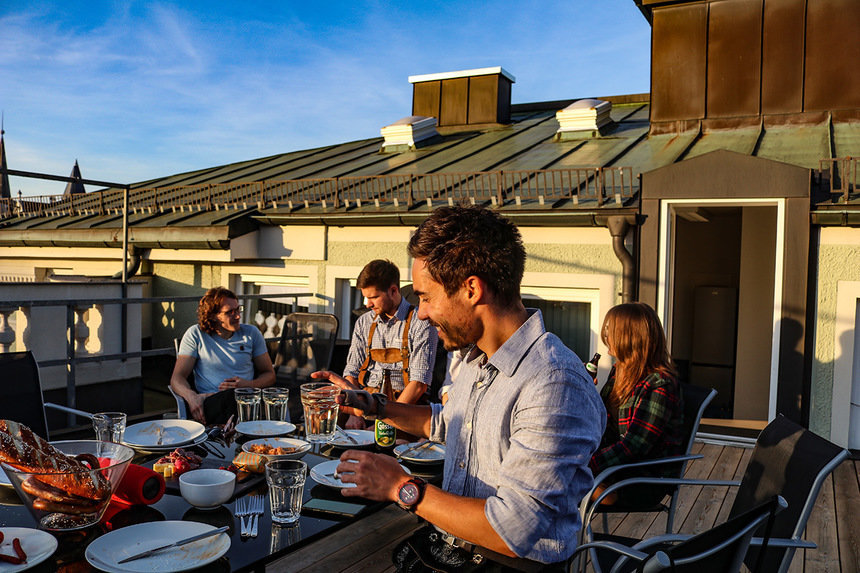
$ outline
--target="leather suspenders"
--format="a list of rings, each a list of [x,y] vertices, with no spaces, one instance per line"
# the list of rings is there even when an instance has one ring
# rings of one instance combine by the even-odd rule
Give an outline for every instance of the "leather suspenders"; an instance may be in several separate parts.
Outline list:
[[[377,325],[376,319],[373,321],[368,334],[365,359],[359,370],[358,379],[359,385],[363,388],[367,387],[368,368],[371,360],[381,364],[391,364],[402,362],[403,383],[405,389],[410,382],[409,377],[409,348],[408,339],[411,322],[415,310],[414,306],[410,305],[404,324],[400,348],[371,348],[373,338]]]

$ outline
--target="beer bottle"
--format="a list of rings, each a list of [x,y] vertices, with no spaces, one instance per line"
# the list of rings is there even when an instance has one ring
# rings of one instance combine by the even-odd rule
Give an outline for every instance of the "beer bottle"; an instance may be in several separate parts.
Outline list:
[[[378,418],[375,422],[374,436],[377,450],[382,453],[390,453],[394,448],[396,436],[396,428],[380,420]],[[394,393],[391,381],[390,370],[383,370],[383,380],[379,391],[386,395],[389,401],[394,401]]]
[[[585,367],[591,376],[596,385],[597,380],[598,366],[598,362],[601,356],[599,353],[595,353],[591,360],[585,364]]]

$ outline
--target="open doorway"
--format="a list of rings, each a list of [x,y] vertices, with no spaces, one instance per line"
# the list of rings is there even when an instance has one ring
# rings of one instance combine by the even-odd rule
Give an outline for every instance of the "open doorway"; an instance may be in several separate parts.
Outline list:
[[[687,203],[673,206],[674,247],[670,293],[669,332],[671,353],[679,368],[681,379],[695,385],[715,388],[719,393],[705,414],[704,424],[724,428],[760,430],[768,421],[774,336],[774,301],[777,224],[777,207],[773,205],[700,205]]]

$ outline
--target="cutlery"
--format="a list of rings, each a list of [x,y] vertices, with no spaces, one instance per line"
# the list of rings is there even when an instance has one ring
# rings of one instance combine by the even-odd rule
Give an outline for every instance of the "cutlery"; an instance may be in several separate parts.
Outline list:
[[[157,443],[156,445],[160,446],[163,444],[163,440],[164,428],[163,426],[158,426],[158,432]]]
[[[229,526],[225,526],[220,528],[206,532],[165,545],[145,551],[136,554],[118,561],[117,564],[121,564],[149,556],[155,553],[166,549],[183,545],[202,539],[226,532],[229,528]]]
[[[339,427],[336,427],[336,431],[347,439],[354,445],[358,445],[358,441],[354,438],[347,432]]]
[[[406,455],[411,453],[415,453],[435,443],[431,441],[426,441],[411,447],[395,455],[399,460]]]
[[[264,511],[263,496],[259,495],[251,496],[251,523],[249,526],[251,530],[249,535],[252,537],[256,537],[258,533],[258,527],[259,517]]]
[[[248,536],[248,526],[246,522],[245,517],[249,515],[248,510],[248,497],[236,499],[234,512],[240,519],[240,537],[243,538]]]

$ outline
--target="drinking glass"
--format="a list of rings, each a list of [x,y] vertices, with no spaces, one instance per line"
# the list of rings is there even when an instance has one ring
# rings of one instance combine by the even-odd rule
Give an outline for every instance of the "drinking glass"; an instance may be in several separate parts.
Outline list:
[[[265,407],[266,417],[268,420],[281,421],[289,421],[289,412],[288,407],[289,389],[280,387],[269,387],[262,389],[262,399]]]
[[[269,488],[269,497],[271,512],[271,519],[273,523],[283,524],[294,523],[299,519],[302,504],[304,487],[306,476],[307,464],[299,460],[280,460],[268,462],[265,469],[266,480]]]
[[[306,440],[312,443],[325,443],[333,439],[336,429],[336,425],[339,408],[336,398],[341,391],[338,387],[329,383],[307,383],[301,385],[300,389],[304,415]]]
[[[270,553],[273,553],[297,543],[302,539],[301,523],[297,521],[290,524],[280,525],[276,523],[272,523],[270,543]]]
[[[260,411],[261,393],[259,388],[242,387],[234,389],[234,394],[237,405],[238,417],[238,423],[257,420],[260,416]]]
[[[125,413],[119,412],[103,412],[92,415],[92,423],[97,440],[108,442],[119,443],[123,440],[127,417]]]

